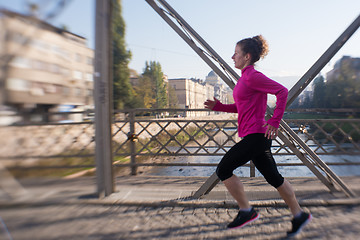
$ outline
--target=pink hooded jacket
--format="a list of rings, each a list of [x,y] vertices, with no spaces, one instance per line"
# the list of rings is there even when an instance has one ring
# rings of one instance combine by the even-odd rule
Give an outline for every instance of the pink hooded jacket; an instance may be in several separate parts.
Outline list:
[[[267,95],[268,93],[276,95],[277,101],[275,110],[272,118],[267,121],[268,124],[274,127],[278,128],[286,107],[288,92],[287,88],[265,76],[265,75],[255,70],[253,65],[250,65],[242,69],[242,75],[239,79],[233,91],[234,104],[222,104],[219,100],[212,110],[233,113],[238,113],[238,134],[241,138],[253,133],[265,133],[267,128],[262,126],[266,124],[265,116],[267,105]]]

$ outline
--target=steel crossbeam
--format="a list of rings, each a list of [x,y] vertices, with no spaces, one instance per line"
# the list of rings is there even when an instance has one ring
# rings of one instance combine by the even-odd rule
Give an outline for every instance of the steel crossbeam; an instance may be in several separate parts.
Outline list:
[[[165,0],[156,0],[166,9],[162,9],[154,0],[145,0],[183,39],[220,77],[229,87],[233,89],[235,85],[233,79],[236,82],[239,76],[190,26]],[[346,186],[346,184],[319,158],[315,152],[311,150],[287,124],[282,120],[280,124],[280,130],[279,137],[320,180],[332,191],[336,190],[334,183],[348,196],[352,197],[356,196],[354,192]],[[289,92],[289,97],[287,103],[287,107],[295,100],[327,63],[338,51],[360,26],[360,15],[355,20],[318,60],[304,75],[294,86]],[[219,180],[214,172],[193,196],[194,198],[198,198],[211,191],[219,181]],[[207,56],[208,55],[220,65],[221,69],[214,64]],[[305,153],[303,153],[295,146],[294,142],[298,144]],[[174,18],[181,28],[168,17],[168,15]],[[268,107],[267,113],[271,116],[272,110]],[[199,43],[205,51],[196,45],[195,41]],[[319,169],[323,171],[322,174]]]

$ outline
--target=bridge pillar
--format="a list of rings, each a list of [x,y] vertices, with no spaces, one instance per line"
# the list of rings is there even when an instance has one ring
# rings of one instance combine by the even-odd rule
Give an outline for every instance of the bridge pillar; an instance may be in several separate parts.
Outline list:
[[[109,195],[114,192],[114,185],[112,165],[113,156],[112,155],[112,140],[111,136],[112,116],[112,49],[112,30],[111,23],[112,19],[111,15],[111,0],[96,0],[96,17],[95,52],[95,74],[94,78],[95,82],[94,91],[95,113],[95,152],[96,164],[97,192],[100,197],[104,197]]]

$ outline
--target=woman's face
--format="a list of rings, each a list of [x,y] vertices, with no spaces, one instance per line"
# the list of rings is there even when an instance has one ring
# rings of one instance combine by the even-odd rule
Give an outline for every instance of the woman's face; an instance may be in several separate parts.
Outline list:
[[[237,68],[241,70],[247,66],[250,65],[250,53],[246,54],[242,51],[241,47],[237,44],[235,48],[235,52],[232,58],[234,61],[235,68]]]

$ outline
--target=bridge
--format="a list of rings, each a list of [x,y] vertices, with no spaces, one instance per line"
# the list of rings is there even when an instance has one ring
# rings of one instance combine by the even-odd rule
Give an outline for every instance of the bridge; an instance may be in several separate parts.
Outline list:
[[[243,175],[252,205],[262,208],[261,212],[264,216],[264,228],[252,227],[237,233],[219,230],[226,220],[235,214],[236,203],[226,194],[223,186],[211,170],[207,176],[155,176],[143,169],[174,167],[181,169],[192,167],[214,168],[216,162],[181,160],[176,158],[190,156],[199,157],[221,157],[239,139],[236,134],[236,117],[228,115],[212,115],[205,109],[136,109],[111,112],[111,98],[109,94],[111,74],[109,70],[110,61],[109,26],[110,1],[97,1],[97,17],[96,74],[95,79],[96,91],[95,98],[96,102],[95,121],[66,123],[36,124],[0,127],[1,139],[0,165],[1,175],[0,210],[1,236],[11,238],[10,231],[24,228],[13,235],[20,239],[35,234],[44,238],[65,238],[71,236],[109,239],[119,237],[128,238],[132,237],[163,239],[189,237],[199,233],[202,238],[210,237],[226,238],[257,235],[277,239],[283,237],[278,223],[290,219],[282,208],[284,204],[257,174],[253,164],[246,165],[248,175]],[[331,119],[284,119],[281,123],[279,138],[274,141],[273,151],[276,159],[286,156],[295,157],[298,161],[278,162],[279,167],[289,168],[306,167],[312,175],[304,177],[290,178],[301,204],[309,209],[318,219],[304,236],[308,238],[330,238],[334,235],[356,239],[358,230],[359,197],[358,176],[345,176],[334,170],[341,167],[359,168],[360,142],[360,119],[350,118],[345,114],[343,118]],[[231,88],[239,77],[221,58],[186,22],[165,0],[145,0]],[[360,21],[359,16],[314,64],[289,92],[288,107],[359,27]],[[104,225],[104,216],[110,217],[113,223],[110,228]],[[32,174],[36,170],[36,178],[16,178]],[[274,222],[273,216],[280,212],[281,217]],[[358,110],[343,109],[350,115]],[[197,113],[197,117],[187,117],[189,112]],[[332,221],[341,214],[343,221]],[[43,227],[31,225],[33,219]],[[323,160],[332,155],[336,161]],[[68,114],[88,114],[88,112],[77,112]],[[272,115],[272,109],[268,107],[268,116]],[[150,117],[140,116],[145,112],[149,113]],[[59,229],[69,229],[69,235]],[[166,221],[152,221],[150,217]],[[180,119],[169,116],[183,115]],[[82,226],[90,226],[84,231]],[[2,218],[6,218],[6,225]]]
[[[236,114],[216,114],[204,109],[133,109],[119,111],[114,114],[114,122],[112,126],[113,168],[115,172],[127,171],[131,175],[136,175],[150,168],[155,169],[170,168],[183,169],[190,168],[203,169],[198,173],[186,174],[193,177],[210,175],[217,163],[228,149],[241,140],[237,135],[237,125]],[[0,158],[3,166],[17,176],[29,176],[44,175],[50,171],[52,177],[76,176],[94,173],[96,167],[95,160],[95,126],[93,121],[67,123],[37,123],[15,126],[0,127],[1,137],[0,144],[2,148]],[[286,123],[311,150],[317,156],[325,159],[324,163],[339,174],[359,176],[354,169],[359,169],[360,141],[360,119],[348,117],[357,115],[356,109],[341,110],[317,109],[311,113],[308,109],[307,114],[312,114],[312,119],[285,119]],[[304,177],[317,176],[309,170],[305,174],[301,167],[307,167],[283,140],[278,138],[273,141],[272,150],[278,165],[285,176],[287,172],[299,171],[294,176]],[[260,177],[251,163],[244,166],[242,177]],[[331,111],[340,113],[336,119],[328,119],[317,117],[322,112],[322,116]],[[342,190],[335,185],[325,185],[331,193]],[[295,149],[301,149],[300,153],[308,159],[308,153],[300,147],[300,143],[295,143]],[[73,114],[92,115],[88,112],[74,112],[66,114]],[[65,113],[50,113],[50,115],[61,115]],[[49,116],[51,120],[57,117]],[[9,195],[14,190],[10,188]],[[285,117],[293,113],[288,112]],[[335,116],[331,112],[329,116]]]

